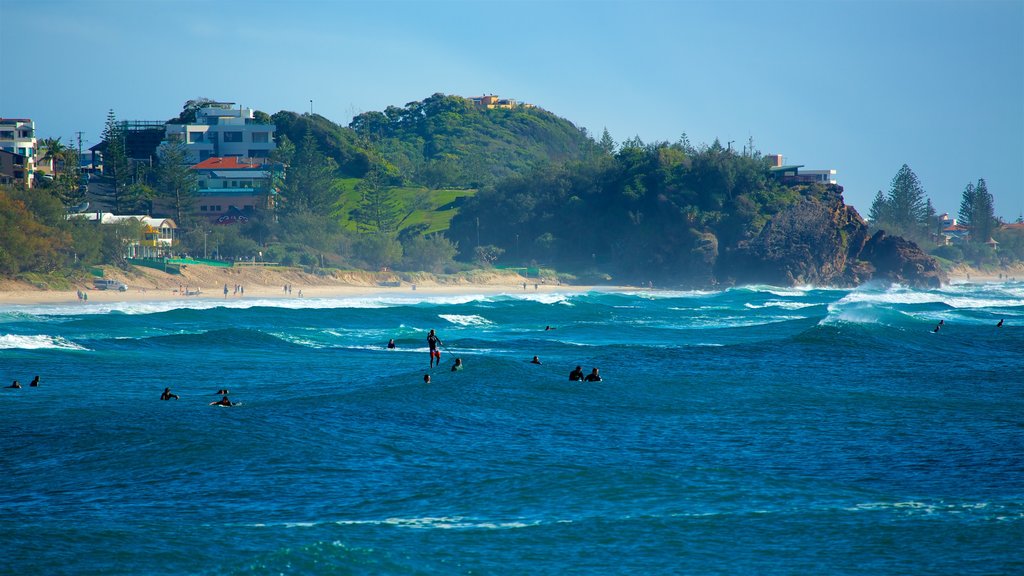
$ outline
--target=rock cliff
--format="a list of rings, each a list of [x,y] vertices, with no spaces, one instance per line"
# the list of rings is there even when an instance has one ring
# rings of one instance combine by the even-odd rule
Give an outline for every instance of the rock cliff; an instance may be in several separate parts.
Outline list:
[[[721,283],[768,283],[780,285],[805,285],[853,286],[872,280],[899,283],[914,287],[937,287],[948,280],[935,261],[915,244],[900,237],[889,236],[881,231],[869,237],[867,224],[853,207],[844,204],[841,187],[833,186],[822,196],[807,196],[778,214],[765,226],[757,237],[742,243],[720,260],[717,275]]]

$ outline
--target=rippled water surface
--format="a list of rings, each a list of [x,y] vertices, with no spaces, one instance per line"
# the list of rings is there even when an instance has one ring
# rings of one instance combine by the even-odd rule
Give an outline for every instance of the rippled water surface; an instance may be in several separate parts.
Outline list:
[[[406,298],[400,297],[55,305],[0,308],[0,380],[42,378],[42,387],[0,391],[0,413],[5,439],[0,452],[0,574],[583,574],[1011,574],[1024,572],[1024,283],[953,286],[933,291],[873,288],[834,290],[751,287],[715,292],[639,292]],[[424,386],[428,365],[425,335],[433,327],[444,342],[443,365]],[[568,382],[574,366],[600,367],[603,383]],[[220,388],[230,389],[235,408],[209,407]],[[447,370],[456,355],[467,365],[462,373]],[[166,385],[181,399],[158,401]]]

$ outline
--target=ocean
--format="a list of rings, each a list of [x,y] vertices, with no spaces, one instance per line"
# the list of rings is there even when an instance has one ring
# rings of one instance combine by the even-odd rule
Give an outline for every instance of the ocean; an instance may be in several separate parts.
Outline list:
[[[0,384],[19,379],[26,388],[0,390],[0,525],[1,574],[754,574],[1024,574],[1024,283],[957,284],[929,291],[873,286],[848,289],[745,287],[713,292],[646,291],[442,296],[381,296],[334,299],[246,299],[0,306]],[[425,337],[434,328],[443,342],[441,367],[430,370]],[[577,366],[600,369],[601,382],[569,382],[568,373]],[[227,388],[235,408],[209,406]],[[454,357],[463,358],[464,371],[449,371]],[[181,399],[159,401],[166,386]],[[41,387],[26,385],[38,373]]]

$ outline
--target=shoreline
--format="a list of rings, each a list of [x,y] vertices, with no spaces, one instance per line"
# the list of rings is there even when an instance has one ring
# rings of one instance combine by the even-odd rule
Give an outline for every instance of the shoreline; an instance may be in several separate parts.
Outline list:
[[[418,282],[400,281],[398,286],[387,285],[397,281],[395,274],[351,271],[324,277],[307,274],[297,270],[233,269],[198,269],[194,266],[187,274],[173,275],[142,268],[131,275],[112,268],[105,277],[125,282],[130,288],[125,292],[95,289],[92,285],[80,284],[68,290],[52,290],[36,287],[24,282],[0,281],[0,306],[63,304],[81,302],[77,290],[86,294],[90,303],[201,301],[207,302],[261,299],[286,300],[304,298],[354,298],[481,295],[574,293],[597,291],[615,292],[648,290],[652,288],[624,285],[574,285],[539,279],[525,279],[517,274],[494,271],[448,276],[413,274]],[[989,283],[1024,280],[1024,264],[990,270],[983,270],[960,264],[946,271],[950,284]],[[234,285],[240,285],[245,292],[235,293]],[[292,286],[291,294],[285,293],[284,285]],[[227,296],[222,292],[225,285],[229,288]]]

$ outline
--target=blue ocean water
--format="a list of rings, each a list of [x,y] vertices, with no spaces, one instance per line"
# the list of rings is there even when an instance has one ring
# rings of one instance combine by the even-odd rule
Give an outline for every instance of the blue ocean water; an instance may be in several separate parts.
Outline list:
[[[0,307],[0,380],[41,378],[41,387],[0,390],[0,533],[0,574],[1019,574],[1024,572],[1024,283],[960,284],[933,291],[870,287],[848,290],[756,286],[715,292],[653,292],[260,300]],[[425,335],[433,327],[444,342],[442,368],[429,371]],[[574,366],[601,368],[600,383],[568,382]],[[220,388],[230,389],[235,408],[210,407]],[[467,365],[461,373],[447,370],[456,355]],[[166,385],[181,399],[158,401]]]

